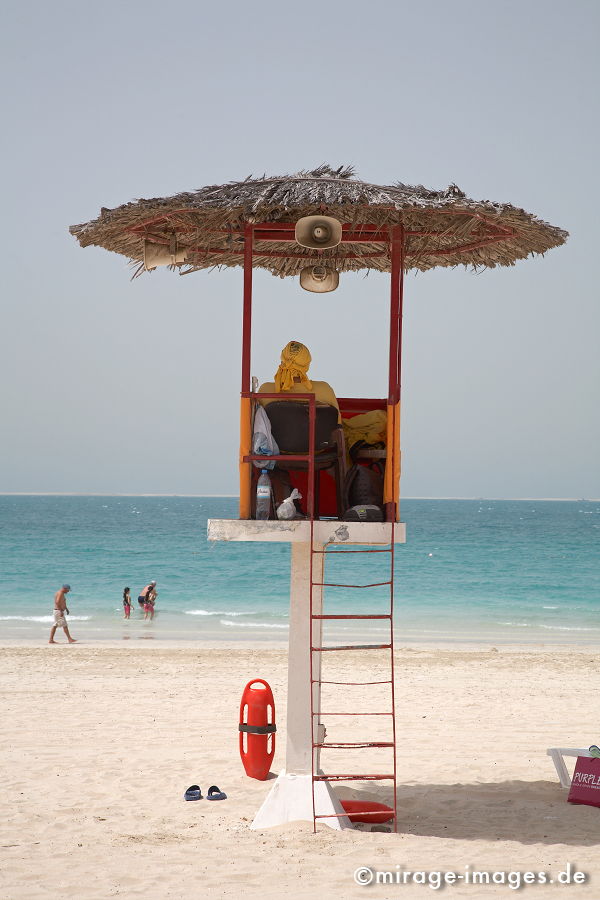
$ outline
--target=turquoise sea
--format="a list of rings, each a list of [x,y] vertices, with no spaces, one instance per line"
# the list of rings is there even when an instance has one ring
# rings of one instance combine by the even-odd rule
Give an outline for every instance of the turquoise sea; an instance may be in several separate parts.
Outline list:
[[[70,624],[73,635],[83,640],[200,639],[215,640],[286,639],[289,583],[289,545],[207,543],[206,519],[237,517],[237,499],[213,497],[0,496],[0,640],[47,639],[55,590],[64,582],[71,583]],[[466,641],[572,643],[600,643],[600,502],[577,501],[403,500],[401,518],[407,525],[407,543],[396,548],[395,642]],[[330,560],[327,580],[355,583],[386,580],[387,554],[340,556]],[[329,612],[381,612],[389,601],[385,587],[366,590],[330,589],[325,601]],[[129,623],[122,618],[122,587],[130,585],[133,598],[151,578],[158,582],[157,614],[154,622],[144,622],[136,606]],[[325,637],[356,637],[356,625],[338,622]],[[380,623],[373,623],[372,632],[385,635]]]

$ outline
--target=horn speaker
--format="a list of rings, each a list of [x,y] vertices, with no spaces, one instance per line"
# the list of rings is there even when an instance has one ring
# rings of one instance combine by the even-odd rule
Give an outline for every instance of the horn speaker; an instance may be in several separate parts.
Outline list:
[[[312,249],[329,249],[338,245],[342,238],[342,225],[337,219],[326,216],[306,216],[297,221],[295,229],[295,240],[299,245]]]
[[[144,268],[149,271],[161,265],[173,265],[185,262],[187,252],[183,249],[178,249],[176,242],[171,242],[170,246],[155,243],[148,241],[144,241]]]
[[[338,287],[339,281],[339,273],[335,270],[326,266],[316,265],[303,268],[300,273],[300,286],[307,291],[318,293],[324,293],[332,291]]]

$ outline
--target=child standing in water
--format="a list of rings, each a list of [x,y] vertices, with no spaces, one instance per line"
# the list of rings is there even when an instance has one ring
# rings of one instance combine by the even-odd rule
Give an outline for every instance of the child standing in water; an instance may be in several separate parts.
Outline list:
[[[154,616],[156,598],[158,593],[154,590],[147,595],[146,600],[144,604],[144,619],[148,619],[153,620]]]
[[[131,606],[130,587],[125,587],[123,593],[124,619],[130,619]]]

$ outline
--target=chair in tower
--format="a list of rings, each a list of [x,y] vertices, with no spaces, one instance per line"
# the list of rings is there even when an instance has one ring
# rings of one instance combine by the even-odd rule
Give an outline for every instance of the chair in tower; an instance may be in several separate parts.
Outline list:
[[[338,410],[332,405],[320,404],[315,407],[315,473],[314,496],[314,517],[319,519],[320,481],[320,472],[332,469],[335,481],[337,516],[342,517],[344,510],[343,488],[345,471],[345,453],[342,427],[338,423]],[[265,405],[265,411],[270,421],[273,436],[278,444],[281,454],[307,454],[309,450],[309,406],[306,402],[295,400],[276,400]],[[278,462],[276,466],[282,469],[308,471],[309,465],[308,461],[291,460]]]

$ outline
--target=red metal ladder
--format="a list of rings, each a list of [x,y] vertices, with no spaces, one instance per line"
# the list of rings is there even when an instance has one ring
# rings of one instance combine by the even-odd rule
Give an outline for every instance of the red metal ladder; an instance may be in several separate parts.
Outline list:
[[[316,551],[314,544],[314,519],[311,518],[310,538],[311,542],[310,571],[310,668],[311,690],[312,790],[313,829],[316,833],[317,820],[342,817],[347,814],[321,814],[315,808],[315,782],[377,781],[391,780],[393,784],[393,831],[397,831],[396,737],[394,682],[394,628],[393,624],[394,604],[394,522],[389,523],[391,530],[389,547],[362,549],[348,548],[330,544]],[[390,678],[385,680],[356,682],[348,681],[329,681],[314,677],[314,653],[351,651],[389,650]],[[348,712],[314,712],[314,684],[365,686],[386,684],[390,686],[390,709],[382,711]],[[364,588],[381,587],[389,584],[390,592],[389,612],[384,614],[314,614],[313,589],[317,587],[324,592],[325,588]],[[342,584],[327,582],[325,573],[327,556],[341,553],[384,553],[390,556],[390,577],[388,581],[371,584]],[[326,647],[313,645],[313,624],[316,620],[384,620],[389,622],[390,635],[388,644],[357,644]],[[394,756],[388,774],[353,774],[337,773],[319,774],[316,770],[315,760],[321,749],[368,749],[389,748]],[[315,717],[321,727],[326,716],[354,716],[358,717],[385,716],[391,718],[391,741],[376,741],[364,740],[348,742],[328,742],[324,739],[315,740],[315,732],[320,733],[320,728],[315,730]],[[314,582],[314,559],[318,554],[323,556],[323,581]],[[322,675],[322,665],[318,669]]]

